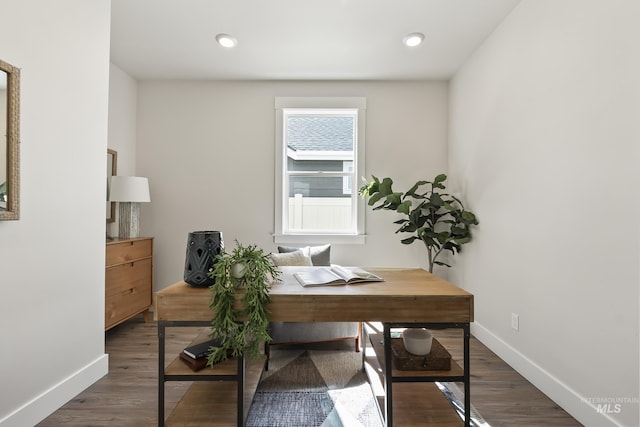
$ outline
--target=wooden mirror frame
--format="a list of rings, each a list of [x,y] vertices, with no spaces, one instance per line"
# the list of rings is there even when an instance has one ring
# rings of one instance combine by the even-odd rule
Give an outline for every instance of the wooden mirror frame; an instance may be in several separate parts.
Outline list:
[[[109,202],[108,199],[109,198],[110,182],[111,177],[117,175],[117,152],[111,149],[107,149],[107,201],[106,222],[111,223],[115,222],[116,202]]]
[[[19,220],[19,109],[20,81],[20,71],[18,68],[0,60],[0,71],[4,71],[7,75],[7,138],[6,142],[7,158],[7,204],[5,210],[0,210],[0,220]]]

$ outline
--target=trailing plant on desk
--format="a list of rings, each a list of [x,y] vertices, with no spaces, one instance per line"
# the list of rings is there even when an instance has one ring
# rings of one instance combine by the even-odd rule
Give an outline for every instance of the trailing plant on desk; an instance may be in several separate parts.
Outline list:
[[[429,272],[433,272],[434,264],[449,267],[451,266],[439,259],[445,250],[454,255],[461,251],[461,246],[471,241],[471,225],[479,225],[474,213],[465,209],[463,203],[456,197],[441,190],[446,190],[444,183],[447,177],[444,173],[435,177],[433,181],[419,181],[405,193],[393,191],[391,178],[385,178],[381,181],[373,175],[373,180],[360,188],[359,193],[364,198],[369,197],[368,206],[374,206],[373,210],[393,210],[407,217],[393,222],[400,225],[395,233],[411,233],[412,237],[402,238],[401,243],[408,244],[418,241],[422,241],[427,250]],[[421,190],[425,185],[427,190]]]
[[[255,246],[244,246],[236,241],[236,246],[231,254],[224,252],[218,255],[212,271],[208,274],[214,279],[214,284],[210,286],[211,296],[209,306],[214,313],[211,323],[212,331],[210,336],[219,340],[222,345],[213,349],[208,358],[209,366],[226,359],[244,354],[248,357],[256,357],[261,354],[260,344],[271,340],[268,331],[268,313],[265,306],[269,301],[269,292],[272,282],[278,279],[280,272],[266,253]]]

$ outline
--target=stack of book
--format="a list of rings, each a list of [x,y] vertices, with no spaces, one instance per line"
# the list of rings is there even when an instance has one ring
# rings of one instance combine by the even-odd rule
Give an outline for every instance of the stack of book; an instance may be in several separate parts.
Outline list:
[[[179,357],[183,361],[194,371],[199,371],[207,366],[208,358],[209,355],[212,351],[212,347],[217,347],[221,346],[220,340],[212,339],[207,341],[187,347],[181,352]]]

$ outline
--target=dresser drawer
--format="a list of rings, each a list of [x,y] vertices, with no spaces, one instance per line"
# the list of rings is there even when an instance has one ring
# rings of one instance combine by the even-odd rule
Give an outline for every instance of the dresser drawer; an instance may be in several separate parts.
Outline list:
[[[121,242],[114,242],[106,245],[106,267],[128,262],[139,259],[152,256],[152,239],[141,239],[139,240],[129,240]]]
[[[106,284],[105,291],[105,296],[116,295],[126,292],[131,292],[132,289],[144,288],[151,289],[152,261],[150,258],[140,260],[106,268],[106,275],[105,280]]]
[[[108,329],[116,324],[148,309],[151,303],[151,289],[147,286],[145,287],[133,287],[116,294],[109,295],[105,299],[105,328]]]

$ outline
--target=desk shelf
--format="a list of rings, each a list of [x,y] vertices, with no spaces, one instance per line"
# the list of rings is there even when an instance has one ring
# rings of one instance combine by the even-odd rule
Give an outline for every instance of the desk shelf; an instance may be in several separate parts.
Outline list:
[[[226,376],[231,381],[236,380],[238,365],[238,361],[234,358],[223,361],[211,367],[207,367],[198,371],[194,371],[184,362],[179,357],[175,357],[169,365],[164,370],[165,381],[197,381],[224,380]],[[210,338],[207,330],[201,333],[188,345],[195,345],[206,341]]]
[[[209,326],[210,322],[186,321],[158,321],[159,347],[158,426],[194,427],[205,426],[243,426],[262,373],[266,359],[264,356],[247,361],[243,357],[230,359],[195,372],[177,356],[165,368],[165,331],[167,327],[178,327]],[[164,407],[164,388],[167,381],[187,381],[193,383],[182,397],[174,409],[165,420]],[[209,337],[206,333],[198,336],[192,341],[191,345],[205,341]]]
[[[470,426],[470,409],[468,359],[469,324],[427,324],[365,323],[363,327],[363,366],[368,376],[378,407],[382,419],[387,427],[394,425],[402,426]],[[386,350],[384,339],[385,335],[390,339],[390,328],[405,328],[408,327],[424,327],[430,329],[461,328],[465,331],[465,363],[463,367],[452,359],[450,370],[400,370],[395,367],[392,359],[390,345]],[[465,387],[465,395],[464,422],[457,414],[449,401],[438,388],[435,382],[463,382]],[[386,366],[385,359],[389,360],[390,366]]]
[[[174,409],[169,415],[164,424],[167,427],[190,426],[194,427],[199,426],[223,426],[228,427],[237,426],[237,416],[235,412],[237,387],[235,383],[217,382],[206,382],[202,381],[193,384],[185,393]]]
[[[193,383],[180,400],[174,410],[170,413],[165,422],[166,427],[190,426],[194,427],[205,426],[217,427],[238,426],[236,409],[237,403],[237,386],[236,382],[210,380],[211,374],[204,372],[212,368],[206,368],[198,372],[194,372],[178,359],[167,368],[168,372],[172,365],[177,362],[185,366],[187,370],[194,374],[199,380]],[[243,406],[243,416],[245,420],[260,379],[265,359],[261,358],[248,363],[245,380]],[[178,370],[182,372],[182,367]]]

